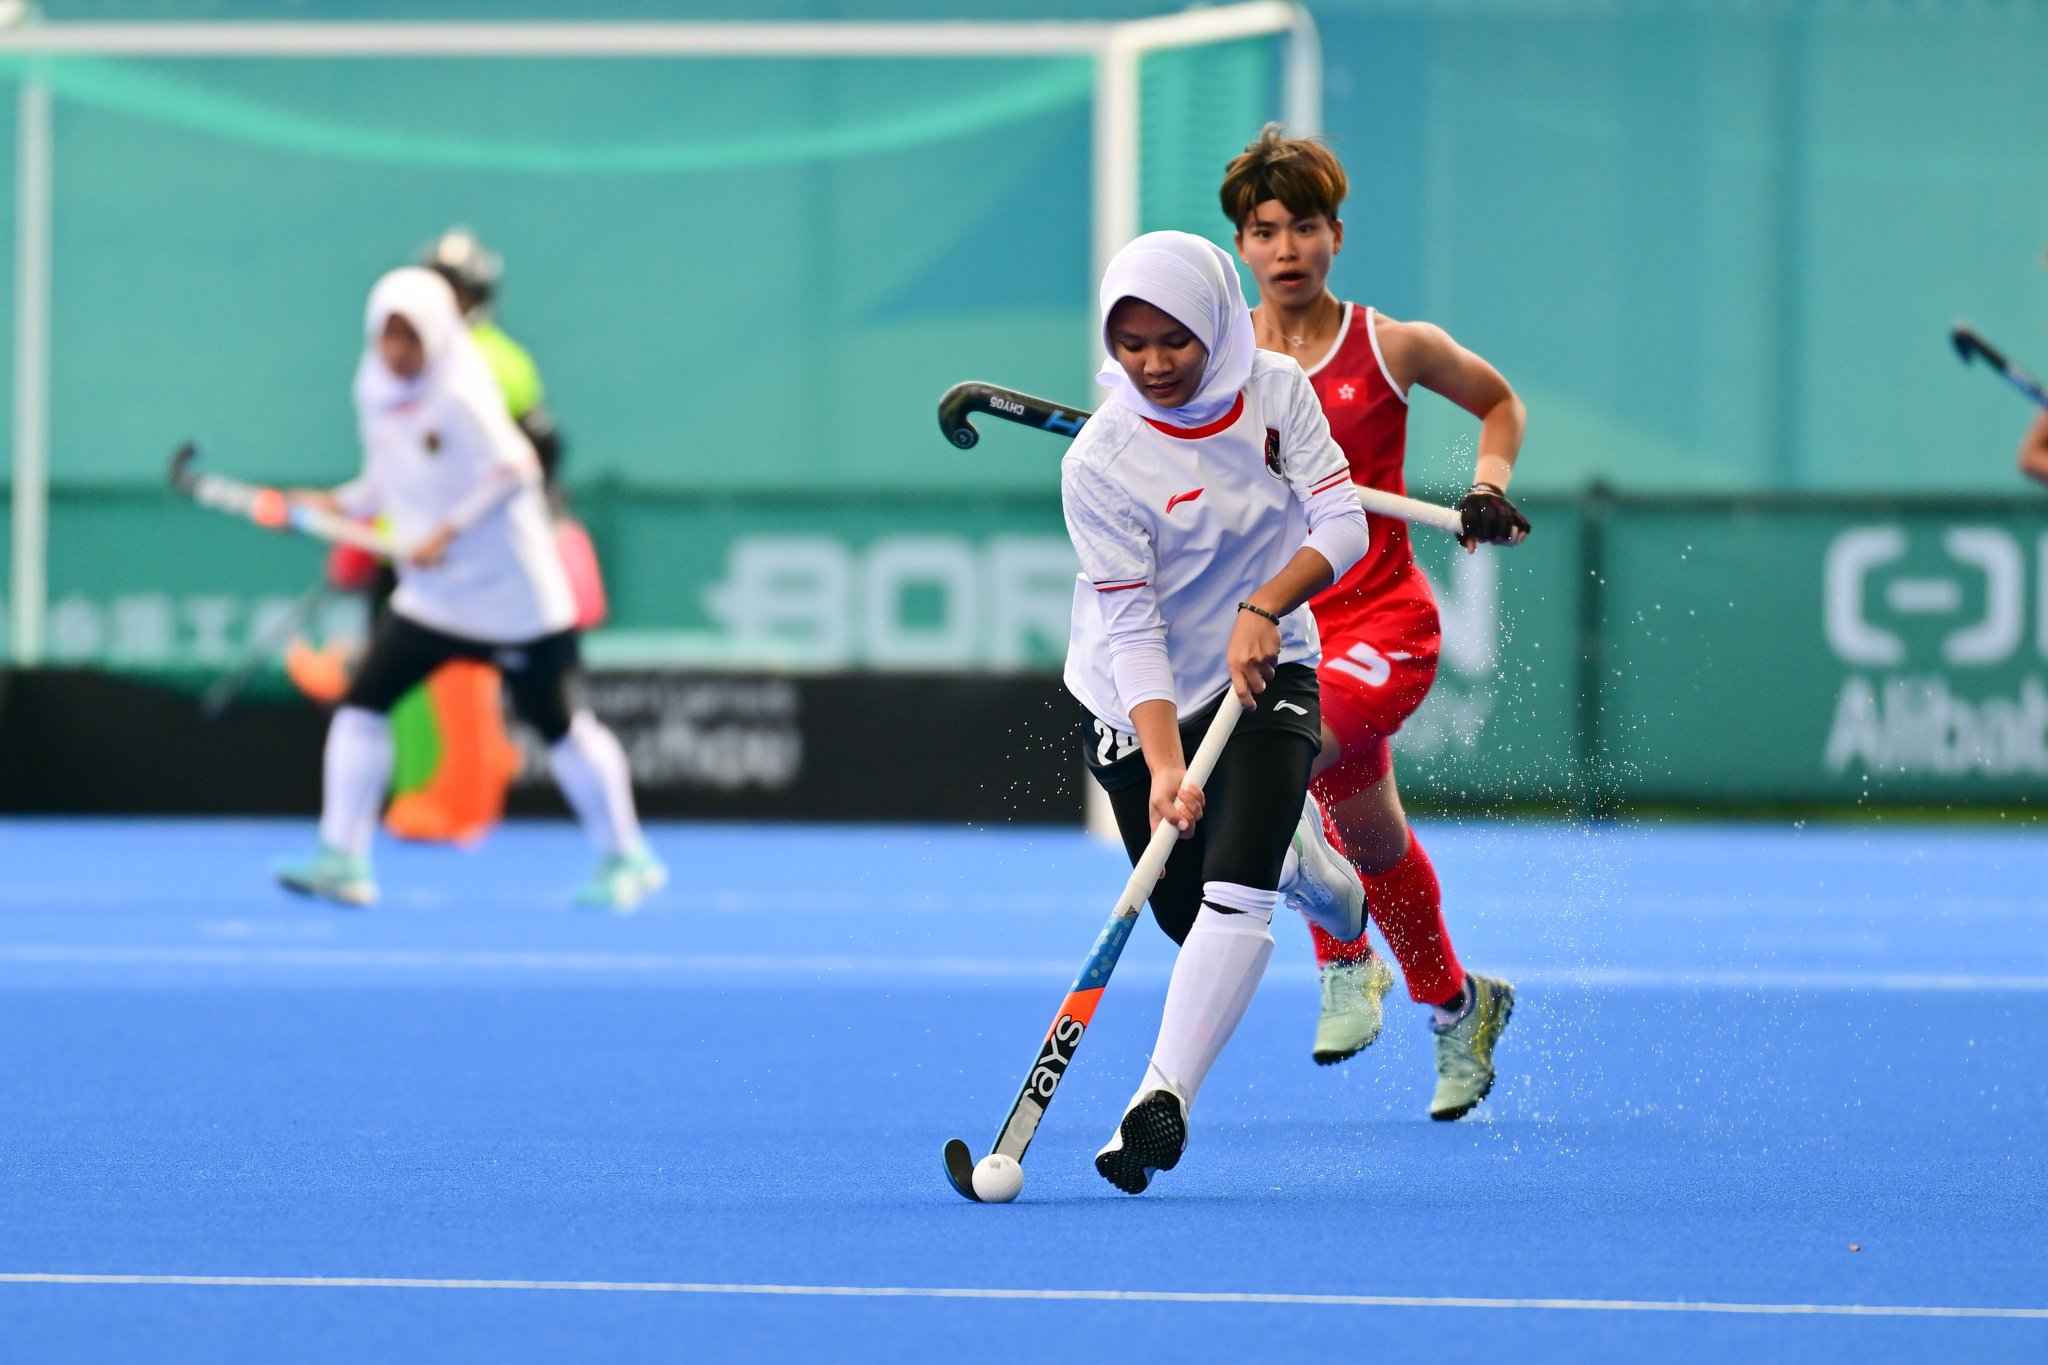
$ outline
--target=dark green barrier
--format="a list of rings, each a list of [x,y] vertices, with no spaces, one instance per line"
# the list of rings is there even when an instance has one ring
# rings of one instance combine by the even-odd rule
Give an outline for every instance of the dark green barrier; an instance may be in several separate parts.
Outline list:
[[[2027,801],[2048,787],[2048,514],[2011,501],[1883,502],[1637,501],[1615,503],[1604,521],[1595,756],[1603,789],[1620,800],[1685,802]]]
[[[1468,808],[1528,802],[1574,806],[2010,802],[2028,800],[2048,774],[2048,519],[2008,502],[1529,499],[1536,532],[1523,548],[1466,556],[1442,536],[1417,537],[1445,616],[1445,649],[1435,693],[1397,739],[1402,789],[1420,804]],[[578,498],[609,573],[615,619],[588,644],[596,666],[684,671],[1053,673],[1061,661],[1074,567],[1055,503],[1043,497],[692,496],[596,487]],[[53,521],[51,653],[53,661],[199,678],[219,674],[320,575],[321,547],[268,534],[151,491],[59,497]],[[319,606],[305,628],[309,638],[354,630],[361,606],[340,599]]]

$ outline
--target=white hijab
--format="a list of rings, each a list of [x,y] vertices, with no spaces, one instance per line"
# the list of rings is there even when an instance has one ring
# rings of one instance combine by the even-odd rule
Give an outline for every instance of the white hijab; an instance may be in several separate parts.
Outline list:
[[[1142,234],[1119,251],[1106,269],[1099,294],[1104,344],[1111,354],[1096,378],[1118,402],[1142,416],[1180,426],[1201,426],[1227,413],[1250,377],[1256,348],[1255,333],[1233,259],[1207,239],[1174,230]],[[1121,298],[1136,298],[1159,308],[1192,332],[1208,350],[1207,365],[1200,388],[1186,405],[1172,409],[1158,407],[1133,383],[1116,358],[1107,330],[1111,311]]]
[[[431,398],[463,396],[484,413],[504,407],[493,375],[471,338],[458,308],[452,288],[440,275],[420,267],[404,267],[385,274],[371,291],[365,314],[365,347],[354,378],[354,398],[364,414],[379,413]],[[403,316],[421,338],[426,358],[425,368],[413,379],[402,379],[386,367],[378,344],[388,320],[393,314]]]

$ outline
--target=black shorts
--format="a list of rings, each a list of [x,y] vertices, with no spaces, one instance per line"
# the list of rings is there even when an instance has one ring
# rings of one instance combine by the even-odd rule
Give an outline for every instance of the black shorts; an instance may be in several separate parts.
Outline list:
[[[1183,942],[1199,910],[1205,881],[1222,881],[1263,889],[1276,889],[1288,847],[1301,815],[1313,762],[1321,744],[1319,692],[1315,669],[1303,664],[1282,665],[1253,710],[1241,716],[1204,790],[1205,815],[1190,837],[1177,843],[1149,901],[1158,924],[1176,943]],[[1092,718],[1084,739],[1089,770],[1108,795],[1127,854],[1135,864],[1150,839],[1150,771],[1134,737]],[[1183,753],[1191,759],[1223,698],[1181,725]]]
[[[460,659],[491,664],[503,674],[516,713],[534,727],[550,745],[568,733],[571,719],[582,703],[579,633],[572,629],[517,644],[497,644],[473,640],[432,629],[392,611],[376,624],[368,650],[341,704],[384,714],[405,694],[448,661]]]

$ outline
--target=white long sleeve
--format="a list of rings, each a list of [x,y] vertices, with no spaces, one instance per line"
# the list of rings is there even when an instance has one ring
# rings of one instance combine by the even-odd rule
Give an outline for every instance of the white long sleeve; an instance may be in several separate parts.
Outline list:
[[[1069,533],[1086,577],[1094,589],[1117,693],[1127,711],[1148,700],[1175,700],[1166,628],[1151,579],[1155,566],[1149,537],[1133,515],[1128,494],[1094,470],[1079,466],[1063,471],[1062,502]]]

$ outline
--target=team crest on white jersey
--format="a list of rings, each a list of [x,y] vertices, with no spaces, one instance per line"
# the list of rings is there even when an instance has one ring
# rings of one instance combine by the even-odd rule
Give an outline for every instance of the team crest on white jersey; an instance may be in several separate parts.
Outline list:
[[[1274,478],[1284,480],[1285,476],[1282,468],[1280,434],[1276,428],[1266,427],[1264,452],[1266,467]]]

